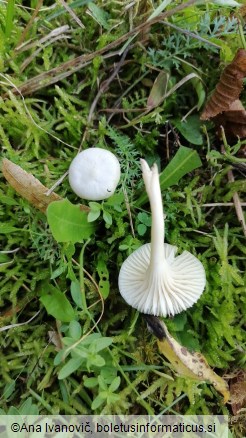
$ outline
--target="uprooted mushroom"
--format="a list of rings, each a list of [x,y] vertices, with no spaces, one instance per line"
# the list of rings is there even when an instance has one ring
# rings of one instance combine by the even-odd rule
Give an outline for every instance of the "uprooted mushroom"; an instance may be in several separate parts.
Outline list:
[[[146,161],[141,159],[142,172],[146,190],[149,198],[152,216],[151,237],[151,243],[145,244],[132,253],[124,262],[121,267],[119,275],[119,289],[121,294],[127,303],[141,312],[158,316],[174,315],[190,307],[198,300],[204,289],[206,281],[204,267],[197,257],[186,251],[175,257],[178,247],[164,243],[165,225],[164,216],[159,178],[158,169],[156,164],[150,169]]]

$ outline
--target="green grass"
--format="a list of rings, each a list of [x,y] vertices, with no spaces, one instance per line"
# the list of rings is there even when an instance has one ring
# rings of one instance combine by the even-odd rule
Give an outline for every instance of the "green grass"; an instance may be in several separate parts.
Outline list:
[[[215,371],[232,382],[246,367],[245,338],[245,237],[233,203],[233,194],[238,193],[242,201],[245,190],[245,162],[240,151],[245,149],[245,142],[236,140],[225,147],[225,154],[221,153],[221,140],[217,139],[212,122],[202,124],[199,119],[200,109],[217,82],[224,65],[232,60],[238,48],[243,46],[242,28],[238,29],[232,8],[208,4],[189,7],[168,15],[165,26],[157,20],[151,27],[141,28],[161,2],[137,2],[132,6],[124,2],[96,2],[97,8],[87,9],[85,1],[69,2],[73,11],[86,27],[80,27],[70,14],[59,5],[54,9],[50,1],[41,7],[34,1],[29,9],[20,1],[0,2],[0,130],[1,156],[10,159],[50,188],[67,170],[78,149],[96,146],[107,148],[120,158],[122,177],[115,197],[99,204],[100,216],[94,223],[95,229],[81,257],[83,243],[56,242],[51,232],[46,216],[17,194],[1,174],[0,187],[0,305],[1,340],[0,365],[1,412],[11,413],[14,408],[21,412],[75,414],[130,414],[135,413],[228,414],[235,422],[231,432],[243,437],[241,413],[236,418],[229,404],[225,406],[221,397],[211,385],[177,377],[157,348],[156,339],[148,332],[144,319],[123,301],[118,290],[118,275],[121,264],[130,253],[142,244],[150,241],[149,206],[144,197],[139,162],[141,156],[151,163],[157,162],[161,171],[166,168],[182,145],[195,151],[199,155],[202,165],[182,174],[182,178],[163,190],[167,242],[198,255],[206,270],[207,286],[201,298],[189,311],[165,320],[171,334],[186,347],[201,352]],[[50,310],[47,298],[55,290],[54,295],[64,294],[64,306],[70,306],[70,320],[61,322]],[[76,364],[69,348],[90,332],[95,338],[90,347],[85,343],[84,359]],[[77,206],[80,201],[72,192],[66,177],[55,191]],[[152,88],[159,73],[166,71],[168,97],[164,97],[162,85]],[[126,33],[139,26],[139,32],[129,44],[124,61],[122,55],[130,36]],[[151,90],[155,105],[145,110]],[[172,1],[164,12],[169,11],[181,2]],[[227,173],[232,169],[235,181],[229,183]],[[80,69],[73,59],[83,55]],[[81,303],[77,287],[83,288],[84,297]],[[169,27],[168,23],[182,29],[187,33]],[[97,338],[106,346],[99,350]],[[114,76],[115,69],[122,60],[119,70]],[[187,125],[180,121],[188,116]]]

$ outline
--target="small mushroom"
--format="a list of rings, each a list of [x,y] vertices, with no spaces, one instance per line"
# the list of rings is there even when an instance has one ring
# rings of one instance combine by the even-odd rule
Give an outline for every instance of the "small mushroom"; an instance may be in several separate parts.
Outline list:
[[[77,155],[70,164],[69,171],[69,182],[72,189],[79,197],[94,201],[106,199],[113,195],[120,178],[120,165],[118,160],[114,154],[107,150],[99,148],[88,148]]]
[[[127,303],[141,312],[158,316],[174,315],[190,307],[198,300],[204,289],[206,281],[204,268],[201,262],[193,255],[190,252],[186,251],[176,257],[177,247],[164,242],[164,217],[158,170],[156,163],[150,170],[146,161],[141,159],[142,172],[146,190],[149,198],[152,215],[151,238],[151,242],[142,246],[132,253],[124,262],[121,267],[119,275],[119,289],[121,294]]]

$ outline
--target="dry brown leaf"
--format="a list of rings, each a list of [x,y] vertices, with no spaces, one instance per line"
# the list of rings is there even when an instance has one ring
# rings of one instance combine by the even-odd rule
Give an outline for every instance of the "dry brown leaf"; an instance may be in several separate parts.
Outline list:
[[[169,77],[168,73],[165,71],[161,71],[163,72],[160,72],[155,80],[149,95],[147,102],[147,108],[152,109],[156,107],[162,103],[164,99],[166,94]]]
[[[236,376],[230,381],[231,403],[232,410],[234,415],[237,415],[240,411],[242,409],[246,408],[246,372],[242,370],[238,370],[238,372]]]
[[[242,104],[240,100],[236,99],[230,106],[229,109],[221,114],[217,115],[214,119],[215,124],[220,127],[223,126],[225,132],[228,137],[237,137],[242,138],[246,137],[246,111]],[[219,127],[218,133],[221,134]]]
[[[51,202],[56,201],[62,199],[60,196],[54,193],[48,196],[45,194],[48,190],[39,180],[35,178],[32,174],[28,173],[19,166],[7,159],[5,157],[2,161],[2,172],[4,176],[9,183],[23,198],[27,199],[30,203],[43,212],[45,212],[48,206]]]
[[[191,352],[186,348],[178,343],[169,333],[165,324],[156,317],[148,315],[146,319],[152,331],[158,337],[158,346],[160,351],[170,362],[177,373],[182,376],[191,378],[200,381],[208,381],[214,386],[216,390],[222,394],[224,398],[224,403],[227,403],[230,398],[230,394],[228,386],[225,380],[219,376],[211,369],[203,355],[197,352]]]
[[[35,207],[41,211],[45,213],[48,206],[51,202],[61,200],[62,198],[54,192],[48,195],[46,194],[49,189],[42,184],[39,180],[35,178],[32,174],[28,173],[19,166],[7,159],[5,157],[2,161],[2,172],[4,176],[9,183],[22,197],[26,199]],[[90,208],[85,205],[80,204],[80,209],[83,211],[90,211]]]
[[[246,5],[242,5],[238,11],[238,12],[242,17],[246,17]]]
[[[243,85],[243,79],[246,75],[246,50],[240,48],[233,60],[224,70],[214,92],[209,100],[206,105],[203,111],[201,116],[201,120],[208,120],[212,118],[225,111],[228,111],[233,102],[237,100],[241,92]]]

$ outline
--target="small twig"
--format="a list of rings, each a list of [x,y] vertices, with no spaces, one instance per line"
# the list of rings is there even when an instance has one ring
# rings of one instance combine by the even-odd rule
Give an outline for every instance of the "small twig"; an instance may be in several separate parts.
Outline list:
[[[210,45],[219,49],[221,48],[220,46],[194,33],[187,30],[174,25],[169,22],[161,21],[161,23],[176,30],[177,31],[193,38],[198,40],[202,42]]]
[[[122,188],[124,194],[125,200],[125,202],[129,218],[131,230],[133,236],[135,239],[135,232],[134,230],[132,218],[130,206],[128,196],[125,188],[123,186],[123,190]]]
[[[212,203],[202,204],[201,207],[229,207],[234,206],[234,203],[233,202],[230,202],[226,203]],[[246,206],[246,203],[241,202],[241,206]]]
[[[35,9],[33,14],[23,32],[17,44],[16,51],[20,45],[21,45],[25,38],[27,33],[28,33],[29,29],[31,28],[34,21],[37,16],[39,11],[42,6],[43,2],[43,0],[38,0],[38,2]]]
[[[23,95],[30,94],[36,91],[59,81],[69,76],[92,62],[96,56],[100,56],[113,49],[114,49],[127,41],[128,43],[130,37],[136,37],[141,32],[155,24],[179,12],[196,3],[199,0],[190,0],[179,5],[174,8],[167,11],[152,19],[147,22],[143,23],[104,47],[91,53],[77,57],[74,59],[67,61],[52,69],[46,72],[44,72],[36,76],[19,86],[19,89]],[[11,91],[16,95],[16,86],[14,90]]]
[[[84,25],[67,3],[63,0],[59,0],[59,4],[60,2],[61,4],[71,16],[82,29],[85,29],[85,26]]]
[[[39,34],[38,38],[40,39],[30,42],[26,42],[19,46],[15,49],[19,53],[29,50],[38,46],[40,47],[43,44],[47,42],[52,42],[54,38],[65,33],[65,32],[70,31],[69,27],[68,25],[64,25],[54,29],[50,32],[41,38]]]
[[[10,329],[13,328],[20,326],[25,325],[29,323],[35,318],[36,318],[41,311],[40,309],[36,314],[27,321],[22,323],[11,324],[3,327],[1,329],[0,327],[0,332],[2,332]]]
[[[233,195],[233,199],[236,212],[238,219],[242,226],[243,230],[244,236],[246,236],[246,225],[244,215],[240,198],[237,192],[236,191]],[[221,151],[224,155],[225,154],[227,143],[223,127],[222,128],[222,135],[224,144],[221,147]],[[227,174],[228,178],[228,181],[233,183],[235,181],[234,176],[232,170],[229,170]]]
[[[20,249],[21,248],[15,248],[17,249],[2,251],[0,251],[0,254],[9,254],[18,252]]]
[[[114,79],[117,75],[125,60],[127,54],[130,48],[129,45],[125,50],[120,60],[117,64],[111,76],[105,81],[104,81],[99,90],[91,106],[88,117],[88,124],[90,124],[91,120],[97,104],[99,100],[102,95],[108,88],[110,84]]]
[[[57,187],[61,184],[68,174],[68,171],[66,171],[53,185],[45,194],[47,195],[45,196],[50,196]]]

